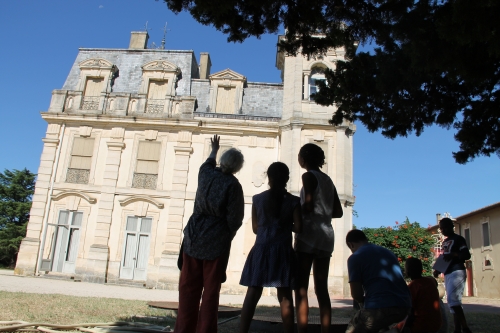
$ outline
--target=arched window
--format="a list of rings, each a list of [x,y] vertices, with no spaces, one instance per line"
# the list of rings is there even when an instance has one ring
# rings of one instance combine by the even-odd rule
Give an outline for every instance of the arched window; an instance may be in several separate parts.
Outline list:
[[[319,87],[318,82],[321,81],[326,82],[326,79],[324,74],[325,70],[324,68],[320,67],[314,67],[311,71],[311,73],[309,79],[309,100],[313,99],[311,96],[319,91]]]

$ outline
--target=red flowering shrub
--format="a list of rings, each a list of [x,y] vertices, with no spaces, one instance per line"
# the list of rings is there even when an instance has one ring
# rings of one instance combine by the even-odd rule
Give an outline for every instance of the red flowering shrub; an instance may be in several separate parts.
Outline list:
[[[428,232],[426,228],[420,226],[418,222],[411,223],[408,218],[402,223],[397,222],[394,227],[366,228],[362,229],[371,243],[382,246],[390,250],[395,254],[403,270],[406,259],[412,257],[419,258],[422,262],[424,275],[430,275],[432,271],[431,265],[433,256],[432,251],[434,244],[434,238]]]

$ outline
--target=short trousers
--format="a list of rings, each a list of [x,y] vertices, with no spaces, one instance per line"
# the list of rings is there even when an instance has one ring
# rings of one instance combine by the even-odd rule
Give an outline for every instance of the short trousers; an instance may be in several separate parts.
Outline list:
[[[462,298],[465,286],[466,278],[466,270],[456,270],[444,276],[445,280],[445,286],[447,298],[447,302],[449,307],[458,306],[462,306]],[[449,310],[453,313],[452,309]]]
[[[387,330],[391,325],[396,324],[404,320],[410,314],[410,308],[400,307],[391,307],[389,308],[367,309],[362,308],[352,318],[345,332],[348,333],[376,333],[383,329]]]
[[[324,258],[328,258],[332,257],[332,252],[320,250],[310,246],[307,244],[299,240],[295,240],[294,249],[296,252],[300,252],[314,255],[315,258],[320,258],[318,259]]]

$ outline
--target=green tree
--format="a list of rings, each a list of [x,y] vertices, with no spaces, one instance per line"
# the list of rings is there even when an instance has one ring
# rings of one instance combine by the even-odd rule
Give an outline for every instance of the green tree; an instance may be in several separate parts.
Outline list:
[[[321,105],[334,105],[338,107],[331,123],[340,124],[344,119],[362,122],[370,132],[380,131],[385,136],[392,139],[412,133],[420,135],[426,127],[435,124],[447,128],[453,127],[456,131],[455,138],[460,144],[459,151],[453,153],[456,162],[465,163],[480,155],[500,154],[500,2],[493,0],[478,1],[474,0],[362,0],[358,1],[336,0],[221,0],[164,0],[169,8],[177,13],[186,9],[200,23],[210,25],[227,34],[229,41],[240,42],[251,36],[260,36],[266,33],[275,33],[284,25],[287,29],[279,44],[280,49],[293,55],[299,51],[308,56],[319,56],[329,48],[346,47],[348,61],[339,61],[334,71],[327,71],[328,87],[320,82],[320,90],[314,99]],[[357,42],[365,43],[374,42],[377,47],[374,54],[356,53]],[[320,32],[323,38],[317,38]]]
[[[423,265],[423,275],[432,275],[432,269],[433,255],[432,251],[435,241],[426,228],[421,227],[418,222],[411,223],[408,218],[402,223],[396,222],[395,227],[365,228],[362,229],[371,243],[382,246],[392,251],[398,258],[402,269],[404,270],[404,264],[407,258],[413,257],[421,260]]]
[[[11,267],[15,265],[21,240],[26,236],[26,226],[29,219],[29,214],[32,202],[31,201],[34,190],[36,174],[31,173],[28,169],[22,170],[6,170],[0,174],[0,266],[4,266]]]

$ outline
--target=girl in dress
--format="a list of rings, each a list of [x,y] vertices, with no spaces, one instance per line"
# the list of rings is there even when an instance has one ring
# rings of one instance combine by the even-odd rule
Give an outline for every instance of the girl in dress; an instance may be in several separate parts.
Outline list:
[[[270,189],[260,194],[253,196],[252,215],[252,231],[257,235],[255,243],[247,258],[242,274],[240,284],[248,287],[242,310],[240,332],[248,332],[258,302],[261,296],[264,287],[276,287],[285,332],[293,332],[294,318],[292,290],[295,286],[296,260],[292,245],[292,232],[299,233],[302,228],[300,199],[286,191],[286,184],[289,178],[289,169],[284,163],[276,162],[269,166],[267,172]]]
[[[308,143],[299,150],[298,161],[301,167],[307,170],[302,176],[303,187],[300,194],[302,209],[303,233],[296,235],[294,248],[297,254],[298,264],[297,287],[295,291],[298,333],[307,332],[309,306],[308,301],[308,289],[310,272],[312,266],[316,296],[318,300],[320,312],[321,332],[325,333],[330,331],[331,321],[331,303],[328,291],[328,276],[330,260],[334,245],[334,232],[331,222],[332,218],[339,218],[343,216],[343,210],[335,187],[330,177],[319,169],[324,165],[325,156],[323,150],[315,144]]]

